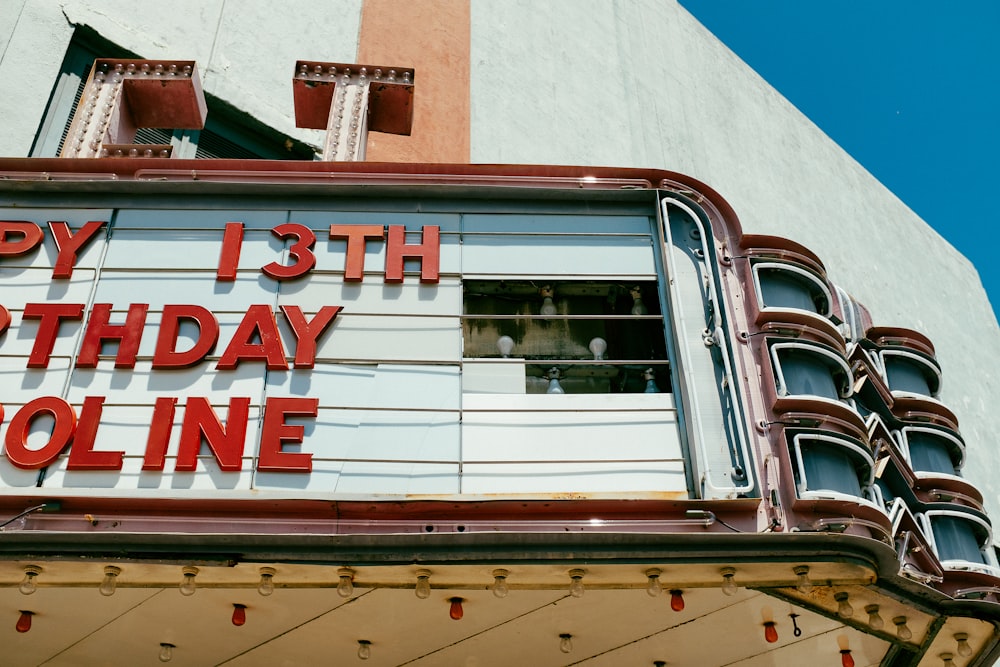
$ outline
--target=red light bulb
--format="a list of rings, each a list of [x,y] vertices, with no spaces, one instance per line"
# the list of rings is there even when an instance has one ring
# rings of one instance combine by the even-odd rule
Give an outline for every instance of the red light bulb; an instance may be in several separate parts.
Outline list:
[[[769,643],[776,643],[778,640],[778,633],[776,627],[776,623],[772,621],[764,622],[765,633],[764,631],[765,640]]]
[[[842,667],[855,667],[855,662],[851,654],[851,650],[842,650],[840,651],[842,658]]]
[[[450,599],[451,605],[449,614],[450,618],[457,621],[462,619],[464,615],[464,610],[462,605],[463,599],[458,597],[454,597]]]
[[[29,611],[20,611],[20,616],[16,626],[16,631],[20,633],[26,633],[31,629],[33,612]]]
[[[246,606],[241,604],[233,604],[232,624],[235,626],[243,626],[246,622]]]
[[[684,611],[685,606],[682,591],[674,589],[670,591],[671,598],[670,603],[671,609],[676,612]]]

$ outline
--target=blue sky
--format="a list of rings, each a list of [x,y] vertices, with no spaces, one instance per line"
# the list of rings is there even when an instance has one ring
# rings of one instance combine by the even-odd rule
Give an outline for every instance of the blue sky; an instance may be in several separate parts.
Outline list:
[[[991,199],[1000,191],[1000,2],[993,0],[958,0],[953,3],[925,0],[679,0],[687,10],[976,265],[996,314],[1000,305],[1000,258],[996,246],[1000,218]]]

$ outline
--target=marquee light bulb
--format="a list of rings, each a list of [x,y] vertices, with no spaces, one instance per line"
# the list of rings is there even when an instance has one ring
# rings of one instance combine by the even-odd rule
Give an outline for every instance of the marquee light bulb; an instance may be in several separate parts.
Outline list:
[[[846,649],[840,651],[841,655],[842,667],[855,667],[855,662],[852,656],[851,650]]]
[[[182,569],[183,575],[181,584],[179,586],[180,593],[185,596],[192,596],[196,591],[196,577],[199,572],[198,567],[187,566]]]
[[[357,653],[358,658],[362,660],[368,660],[371,656],[371,642],[367,640],[358,640],[358,645],[359,645]]]
[[[418,599],[426,599],[430,597],[431,591],[429,580],[431,574],[430,570],[422,569],[416,571],[417,579],[415,590],[415,594]]]
[[[117,578],[122,572],[121,568],[114,566],[105,566],[104,571],[104,576],[99,587],[100,594],[104,596],[111,596],[116,592]]]
[[[558,315],[558,310],[553,301],[554,291],[550,285],[544,285],[539,291],[543,301],[540,311],[540,315],[548,317]]]
[[[160,644],[160,650],[158,656],[160,662],[168,662],[172,660],[173,654],[173,649],[176,647],[172,644],[164,642]]]
[[[235,603],[233,605],[233,611],[231,619],[232,624],[237,627],[242,626],[246,623],[246,605]]]
[[[834,599],[838,602],[837,614],[843,618],[849,618],[853,616],[854,610],[849,601],[849,594],[846,592],[839,592],[834,595]]]
[[[514,341],[510,336],[504,335],[498,338],[496,342],[497,349],[503,358],[509,358],[512,352],[514,345]]]
[[[29,611],[21,610],[20,615],[15,627],[18,633],[26,633],[31,629],[33,612]]]
[[[41,567],[34,565],[28,565],[24,567],[24,577],[19,585],[19,590],[21,594],[28,595],[33,594],[37,589],[35,579],[42,571]]]
[[[813,585],[808,575],[810,570],[809,566],[801,565],[803,566],[798,566],[793,569],[794,574],[797,576],[796,587],[799,593],[808,594],[812,591]]]
[[[870,604],[865,607],[865,611],[868,615],[868,621],[869,627],[875,630],[880,630],[884,628],[884,621],[879,612],[879,605],[875,604]]]
[[[262,596],[270,596],[274,591],[274,587],[273,578],[276,573],[276,569],[271,567],[260,567],[260,578],[257,589],[259,594]]]
[[[582,580],[586,572],[581,569],[570,569],[569,574],[571,581],[569,591],[572,596],[578,598],[583,596],[585,591],[584,585]]]
[[[492,573],[494,577],[493,592],[494,596],[498,598],[503,598],[507,596],[509,592],[509,589],[506,580],[509,574],[509,571],[505,569],[495,569]]]
[[[594,360],[604,360],[607,349],[607,342],[602,338],[596,337],[591,339],[588,346],[592,354]]]
[[[957,643],[957,653],[963,657],[968,657],[973,654],[973,650],[968,641],[968,633],[957,633],[953,635]]]
[[[955,667],[953,659],[953,654],[949,652],[939,654],[939,656],[943,662],[942,667]]]
[[[897,636],[900,640],[907,641],[912,638],[912,632],[907,623],[907,616],[898,616],[893,618],[893,622],[896,627],[896,632]]]
[[[354,590],[353,582],[354,574],[354,570],[350,568],[341,568],[338,570],[339,582],[337,588],[338,595],[344,598],[352,597]]]
[[[768,621],[764,623],[764,636],[767,643],[776,643],[778,640],[778,633],[776,627],[776,623],[773,621]]]
[[[673,611],[680,612],[684,610],[685,604],[682,591],[678,589],[670,590],[671,601],[670,599],[670,606]]]
[[[724,567],[720,572],[723,578],[722,591],[726,596],[734,596],[737,591],[737,586],[735,582],[735,577],[736,569],[732,567]]]
[[[647,576],[647,583],[646,590],[647,594],[653,597],[660,595],[662,588],[659,579],[661,572],[660,568],[650,568],[645,571],[645,575]]]
[[[450,605],[449,615],[452,620],[460,620],[464,617],[463,598],[457,597],[453,597],[449,599]]]
[[[569,654],[573,649],[572,639],[572,635],[568,633],[563,633],[559,635],[560,639],[559,647],[561,652]]]

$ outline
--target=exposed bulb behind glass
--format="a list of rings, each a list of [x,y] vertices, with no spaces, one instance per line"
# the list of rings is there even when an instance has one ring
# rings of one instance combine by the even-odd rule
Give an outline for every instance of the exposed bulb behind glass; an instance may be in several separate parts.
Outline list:
[[[502,335],[497,340],[496,345],[499,352],[503,358],[509,358],[514,346],[514,341],[510,336]]]
[[[603,338],[595,337],[589,341],[589,349],[593,355],[593,359],[599,361],[605,359],[605,355],[607,348],[607,343]]]
[[[180,593],[185,596],[192,596],[196,591],[196,577],[199,571],[198,567],[187,566],[182,569],[183,574],[182,581],[179,587]]]
[[[371,656],[371,642],[367,640],[359,640],[358,643],[359,646],[357,654],[358,658],[362,660],[368,660]]]
[[[543,302],[540,311],[540,315],[548,317],[557,315],[558,311],[553,301],[554,291],[550,285],[546,285],[539,290],[540,295],[542,296]]]
[[[560,635],[560,651],[564,653],[568,653],[572,652],[573,648],[572,639],[572,634],[564,633]]]

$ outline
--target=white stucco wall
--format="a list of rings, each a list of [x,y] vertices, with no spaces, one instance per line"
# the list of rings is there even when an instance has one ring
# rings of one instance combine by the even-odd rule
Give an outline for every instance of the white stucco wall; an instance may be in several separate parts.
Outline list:
[[[823,258],[831,278],[869,307],[876,324],[920,329],[934,341],[944,373],[943,401],[956,412],[970,451],[965,473],[985,494],[993,517],[1000,516],[1000,484],[995,473],[993,407],[1000,399],[1000,331],[976,271],[969,262],[676,3],[657,0],[472,0],[472,161],[658,167],[686,173],[712,186],[731,203],[747,232],[785,236],[808,246]]]
[[[167,3],[136,2],[123,0],[6,0],[0,4],[0,82],[18,94],[0,96],[0,116],[6,128],[0,135],[0,156],[27,156],[76,25],[88,26],[113,43],[146,58],[196,60],[205,90],[286,134],[314,144],[322,143],[322,132],[294,129],[291,83],[296,59],[353,63],[357,49],[362,0],[291,0],[278,3],[228,0],[183,0]]]

